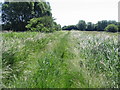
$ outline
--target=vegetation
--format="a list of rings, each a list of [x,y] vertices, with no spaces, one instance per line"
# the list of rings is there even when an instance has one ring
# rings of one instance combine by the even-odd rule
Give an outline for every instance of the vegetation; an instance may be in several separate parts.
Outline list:
[[[70,25],[62,27],[62,30],[78,30],[77,26],[75,25]]]
[[[24,32],[18,33],[14,32],[8,33],[3,33],[3,51],[2,56],[3,66],[2,64],[3,72],[3,87],[16,88],[113,88],[118,87],[118,73],[117,71],[119,59],[118,58],[118,38],[116,33],[112,34],[113,33],[97,32],[90,32],[70,31],[72,32],[65,31],[62,31],[58,32],[50,33],[44,34],[46,33],[30,32]]]
[[[83,31],[84,30],[86,29],[86,22],[84,20],[80,20],[77,25],[77,27],[78,29]]]
[[[120,22],[118,22],[118,32],[120,32]]]
[[[111,32],[117,32],[118,31],[118,27],[116,25],[112,24],[108,25],[105,29],[106,31]]]
[[[37,0],[40,2],[4,2],[2,5],[2,19],[3,23],[2,28],[4,30],[13,30],[10,32],[4,32],[0,33],[3,39],[1,43],[2,50],[2,54],[0,58],[2,59],[1,63],[0,74],[3,73],[0,76],[0,79],[2,79],[2,83],[0,83],[0,87],[5,88],[118,88],[120,84],[119,79],[120,74],[119,73],[119,50],[118,33],[109,33],[114,32],[120,31],[120,23],[116,22],[117,21],[109,20],[110,21],[105,20],[99,21],[95,24],[91,22],[87,22],[87,24],[84,20],[80,20],[76,25],[70,25],[62,27],[63,30],[70,30],[68,31],[61,31],[61,25],[56,23],[54,18],[52,17],[51,8],[49,3],[42,0]],[[107,31],[105,32],[95,32],[97,31]],[[78,31],[72,31],[76,29]],[[14,32],[16,31],[21,31],[19,32]],[[20,32],[22,31],[27,31],[25,32]]]
[[[93,23],[92,22],[88,22],[87,25],[86,30],[89,31],[93,31],[95,27]]]
[[[72,26],[68,25],[68,26],[64,26],[62,27],[63,30],[72,30],[73,29],[73,30],[80,30],[80,31],[105,31],[105,29],[108,25],[113,24],[119,27],[119,23],[113,20],[109,20],[108,22],[107,20],[98,21],[96,24],[93,24],[92,22],[88,22],[87,24],[84,20],[80,20],[77,25],[72,25]],[[74,26],[74,27],[73,27]],[[74,29],[75,28],[75,29]]]
[[[3,24],[2,26],[3,30],[21,31],[25,31],[29,30],[33,31],[50,32],[62,30],[61,29],[61,26],[55,22],[53,16],[52,18],[51,8],[49,3],[42,0],[39,1],[41,2],[4,2],[2,5],[2,18]],[[118,25],[118,23],[116,21],[112,20],[107,21],[107,20],[98,21],[98,23],[94,24],[91,22],[86,23],[84,20],[79,20],[79,21],[76,25],[72,25],[64,26],[62,28],[64,30],[73,30],[90,31],[104,31],[107,26],[111,24]]]
[[[49,16],[43,16],[45,17],[35,18],[34,18],[30,20],[28,25],[25,27],[27,28],[31,30],[31,31],[35,31],[46,32],[52,32],[53,30],[53,26],[54,22],[53,24],[53,18]]]
[[[3,30],[7,30],[20,31],[25,31],[27,30],[28,27],[30,30],[34,30],[32,29],[36,27],[32,26],[31,25],[32,23],[33,25],[36,21],[38,24],[38,21],[40,21],[38,25],[37,24],[38,28],[37,26],[36,29],[40,29],[36,31],[48,31],[50,30],[45,28],[49,26],[51,29],[52,22],[53,23],[54,23],[51,11],[50,4],[47,2],[40,0],[40,2],[4,2],[2,5],[2,20],[4,24],[3,25]],[[27,26],[27,28],[25,26],[28,24],[28,22],[31,24]],[[46,24],[47,25],[48,23],[48,26],[46,26],[45,27],[45,22]],[[41,28],[43,30],[40,30]],[[44,21],[44,25],[43,23]],[[48,19],[45,19],[46,18]],[[45,21],[46,20],[48,21]]]

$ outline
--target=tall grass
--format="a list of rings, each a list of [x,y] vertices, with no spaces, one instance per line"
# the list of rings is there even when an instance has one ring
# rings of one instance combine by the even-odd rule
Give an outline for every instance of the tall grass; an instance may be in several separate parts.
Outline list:
[[[17,33],[13,32],[9,33],[3,33],[3,40],[2,61],[3,77],[2,79],[3,83],[3,87],[18,88],[97,88],[102,87],[100,88],[111,87],[118,87],[118,70],[117,72],[118,64],[118,55],[117,34],[92,32],[78,32],[73,31],[69,32],[65,31],[61,31],[59,32],[50,33],[44,34],[46,33],[31,32]]]
[[[79,53],[80,59],[81,57],[80,63],[84,64],[85,68],[86,70],[87,68],[87,72],[90,72],[91,76],[94,76],[93,80],[94,80],[95,80],[96,76],[98,77],[100,76],[101,78],[102,79],[98,81],[102,84],[103,82],[104,87],[118,87],[119,84],[118,79],[118,70],[119,64],[118,66],[119,61],[118,54],[118,34],[114,34],[102,32],[98,33],[94,32],[89,33],[87,32],[82,32],[80,33],[74,33],[76,37],[73,39],[77,40],[76,47],[78,50],[79,48]],[[94,75],[95,73],[95,77]]]

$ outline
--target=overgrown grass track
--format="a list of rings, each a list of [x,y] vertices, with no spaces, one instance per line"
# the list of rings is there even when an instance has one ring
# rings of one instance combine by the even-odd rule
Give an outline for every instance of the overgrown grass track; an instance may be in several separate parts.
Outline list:
[[[118,81],[118,60],[119,62],[118,55],[118,38],[117,33],[95,32],[91,32],[69,31],[71,32],[65,31],[61,31],[57,32],[51,33],[44,34],[46,33],[30,32],[18,33],[14,32],[8,33],[2,33],[3,39],[2,61],[3,76],[2,80],[3,82],[2,86],[4,87],[17,88],[103,88],[118,87],[119,82]]]

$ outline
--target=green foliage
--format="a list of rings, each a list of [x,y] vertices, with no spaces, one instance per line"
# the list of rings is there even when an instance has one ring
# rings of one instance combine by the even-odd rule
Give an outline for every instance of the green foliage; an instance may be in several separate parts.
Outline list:
[[[20,33],[14,32],[6,33],[2,33],[3,38],[2,61],[3,62],[2,67],[2,74],[3,76],[2,83],[4,86],[4,88],[118,88],[119,83],[118,80],[118,71],[117,71],[119,59],[118,58],[118,38],[117,33],[97,32],[88,32],[76,31],[78,32],[73,31],[67,32],[69,31],[60,31],[58,32],[51,33],[29,32],[24,32]]]
[[[52,30],[53,24],[53,18],[50,16],[43,16],[45,17],[35,18],[34,18],[30,20],[28,25],[25,27],[32,31],[36,31],[47,32]]]
[[[116,21],[112,20],[107,21],[107,20],[98,21],[96,24],[91,23],[93,22],[89,22],[86,24],[87,23],[83,20],[80,20],[77,25],[76,25],[78,29],[84,31],[82,30],[91,31],[104,31],[107,26],[107,25],[112,24],[113,24],[117,25],[118,23]],[[67,27],[65,26],[64,26],[63,29]]]
[[[6,26],[2,28],[5,29],[11,29],[15,31],[24,31],[26,30],[25,26],[26,26],[28,21],[33,18],[36,18],[41,17],[46,15],[49,16],[53,15],[51,13],[51,11],[49,3],[43,2],[45,1],[40,0],[40,2],[4,2],[2,5],[2,20],[5,25],[3,26]]]
[[[26,29],[27,28],[32,31],[36,31],[45,32],[52,32],[58,30],[58,32],[61,28],[61,26],[59,25],[57,25],[56,21],[55,23],[52,17],[50,16],[44,16],[39,18],[34,18],[30,20],[28,25],[26,25]]]
[[[93,31],[94,29],[94,24],[92,22],[88,22],[87,25],[86,30],[89,31]]]
[[[105,29],[105,31],[112,32],[117,32],[118,31],[118,27],[116,25],[112,24],[108,25]]]
[[[12,46],[8,47],[10,51],[11,52],[6,52],[6,50],[7,48],[4,49],[3,56],[3,62],[5,62],[3,66],[4,69],[6,65],[10,65],[11,66],[7,69],[8,71],[11,69],[9,69],[10,67],[13,71],[10,72],[10,74],[5,74],[2,76],[6,77],[6,78],[3,79],[3,83],[9,87],[14,87],[12,86],[21,87],[26,87],[33,88],[37,87],[41,88],[52,87],[70,87],[69,76],[67,78],[67,72],[66,61],[63,61],[67,58],[71,58],[73,56],[67,50],[66,52],[67,48],[68,44],[67,45],[68,34],[64,34],[66,35],[63,37],[61,37],[62,32],[51,34],[47,34],[45,38],[44,35],[46,34],[42,33],[44,34],[34,32],[30,32],[27,34],[25,31],[25,34],[21,33],[13,33],[9,34],[5,35],[6,41],[7,39],[12,40],[15,40],[16,43]],[[23,40],[22,34],[25,35],[24,39]],[[5,48],[7,44],[6,42],[5,42],[4,43]],[[28,40],[28,37],[26,37],[26,35],[30,35]],[[11,36],[11,34],[14,34],[14,37],[12,37]],[[18,39],[16,38],[20,36],[21,36],[21,38]],[[26,75],[27,77],[27,82],[25,79]],[[24,40],[24,43],[20,43],[17,42],[23,42]],[[53,44],[54,40],[56,43]],[[53,43],[51,44],[48,46],[49,43]],[[19,44],[22,46],[20,47],[19,48]],[[9,79],[8,81],[7,78],[8,77],[9,77]],[[22,83],[20,85],[20,82],[24,82]],[[35,36],[33,35],[31,34],[35,34]],[[11,37],[11,38],[10,39],[8,38]],[[41,36],[41,39],[38,39],[40,38]],[[8,58],[5,57],[8,56]],[[38,37],[37,39],[36,36]],[[30,71],[31,73],[28,72]],[[14,81],[16,82],[11,82]],[[42,36],[43,34],[43,38]],[[10,44],[12,44],[11,42]],[[57,42],[58,41],[60,42]],[[49,48],[50,47],[52,48]],[[49,49],[46,49],[47,48]],[[69,56],[70,55],[72,56]],[[17,65],[18,64],[20,65]]]
[[[99,31],[104,31],[105,28],[108,24],[107,20],[101,20],[103,21],[98,21],[97,26],[98,24],[97,29]]]
[[[77,26],[75,25],[69,25],[68,26],[64,26],[63,25],[62,30],[78,30]]]
[[[77,40],[78,44],[78,45],[75,46],[81,46],[79,47],[78,47],[80,51],[80,56],[82,59],[81,58],[82,63],[86,66],[84,67],[88,67],[88,71],[89,70],[93,73],[101,74],[102,76],[99,77],[104,77],[104,76],[105,74],[105,78],[103,80],[103,81],[107,79],[108,80],[106,84],[106,86],[115,87],[119,87],[117,86],[119,82],[118,81],[118,76],[119,72],[117,71],[119,59],[118,56],[118,35],[117,33],[113,34],[110,34],[105,32],[86,32],[83,34],[78,34],[79,36]],[[94,82],[93,80],[92,84],[96,82],[95,77],[94,78]],[[97,84],[99,82],[98,80]],[[92,77],[91,75],[90,77]],[[75,39],[76,41],[76,38]],[[113,80],[115,81],[112,81]]]
[[[117,24],[117,22],[113,20],[108,20],[110,21],[104,20],[100,21],[98,21],[97,26],[97,31],[104,31],[107,26],[107,25],[112,24],[118,25]]]
[[[119,21],[117,27],[118,25],[118,32],[120,32],[120,23]]]
[[[109,20],[107,21],[108,25],[110,24],[114,24],[117,25],[117,22],[114,20]]]
[[[77,25],[77,27],[78,29],[83,31],[84,30],[86,29],[86,22],[84,20],[80,20]]]
[[[57,22],[53,22],[53,30],[56,31],[61,31],[61,25],[56,23]]]

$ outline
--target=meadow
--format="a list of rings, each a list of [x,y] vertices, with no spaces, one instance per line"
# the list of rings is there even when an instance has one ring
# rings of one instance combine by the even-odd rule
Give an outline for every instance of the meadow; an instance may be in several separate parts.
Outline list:
[[[101,32],[91,31],[58,31],[51,33],[29,32],[14,32],[2,33],[2,83],[2,87],[13,88],[118,88],[119,83],[118,80],[118,64],[119,60],[118,55],[118,33]]]

